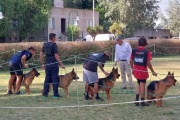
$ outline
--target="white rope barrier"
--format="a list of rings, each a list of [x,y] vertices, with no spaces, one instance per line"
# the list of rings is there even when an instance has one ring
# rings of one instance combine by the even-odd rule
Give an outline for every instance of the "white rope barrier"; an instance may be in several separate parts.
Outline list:
[[[56,106],[58,105],[51,107],[45,107],[41,106],[33,107],[10,107],[0,106],[1,109],[46,109],[61,108],[59,109],[64,108],[79,108],[90,107],[94,107],[107,106],[122,105],[129,104],[133,104],[137,102],[145,102],[152,101],[156,100],[154,101],[160,100],[164,100],[175,99],[180,98],[180,96],[177,96],[173,97],[168,97],[160,99],[145,100],[141,101],[132,101],[126,102],[116,103],[102,104],[85,105],[80,105],[66,106]]]

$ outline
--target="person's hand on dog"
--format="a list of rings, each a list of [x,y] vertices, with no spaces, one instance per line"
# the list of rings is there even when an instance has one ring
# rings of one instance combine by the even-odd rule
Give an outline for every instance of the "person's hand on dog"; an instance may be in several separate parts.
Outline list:
[[[61,64],[61,68],[65,69],[65,68],[64,64]]]
[[[103,72],[107,77],[109,74],[109,73],[105,71]]]
[[[45,69],[45,65],[43,63],[41,66],[43,70]]]
[[[25,68],[29,68],[28,64],[24,64],[23,67]]]
[[[152,74],[153,76],[157,76],[157,73],[153,71]]]

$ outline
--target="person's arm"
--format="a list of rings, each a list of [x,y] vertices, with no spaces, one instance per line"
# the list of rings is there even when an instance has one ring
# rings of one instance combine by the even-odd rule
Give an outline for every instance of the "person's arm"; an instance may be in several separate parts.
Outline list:
[[[114,58],[115,64],[113,65],[117,66],[117,44],[115,47],[115,54]]]
[[[60,58],[58,54],[54,54],[56,59],[61,67],[64,69],[65,69],[65,67]]]
[[[98,65],[101,70],[105,75],[109,75],[109,73],[105,71],[102,63],[100,62],[98,62]]]
[[[26,55],[23,55],[21,58],[21,62],[24,68],[28,68],[28,66],[29,65],[25,64],[26,59]]]
[[[130,65],[133,70],[133,64],[134,64],[132,59],[130,59]]]
[[[154,76],[157,76],[157,74],[154,70],[150,61],[149,59],[147,62],[148,69],[149,68]]]
[[[127,62],[130,63],[130,59],[132,51],[131,45],[128,43],[126,44],[128,44],[127,49]]]
[[[63,69],[65,69],[65,67],[60,58],[58,54],[58,46],[55,44],[57,43],[53,44],[53,48],[54,54],[56,60]]]
[[[41,51],[40,54],[40,60],[42,65],[42,69],[46,68],[45,67],[44,62],[44,52]]]

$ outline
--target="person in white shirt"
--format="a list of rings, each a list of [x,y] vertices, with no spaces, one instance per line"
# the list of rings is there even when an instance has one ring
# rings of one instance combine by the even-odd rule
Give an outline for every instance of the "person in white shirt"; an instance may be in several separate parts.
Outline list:
[[[119,36],[116,38],[117,44],[115,46],[115,57],[114,62],[115,60],[115,67],[118,63],[119,65],[121,73],[122,85],[123,90],[124,89],[127,89],[126,77],[126,73],[128,78],[129,84],[129,86],[132,90],[134,86],[132,80],[132,76],[130,64],[130,58],[132,51],[131,45],[128,42],[124,41],[123,40],[123,36]]]

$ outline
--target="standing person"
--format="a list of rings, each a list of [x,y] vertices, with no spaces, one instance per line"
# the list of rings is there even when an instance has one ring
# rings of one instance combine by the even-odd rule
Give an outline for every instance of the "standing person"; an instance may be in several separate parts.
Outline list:
[[[47,97],[48,96],[49,88],[49,83],[53,83],[54,98],[59,98],[60,96],[58,92],[59,76],[58,78],[59,70],[59,64],[64,70],[65,68],[65,67],[60,58],[58,54],[58,47],[55,42],[56,42],[56,34],[52,33],[50,33],[49,36],[50,41],[46,43],[43,44],[43,47],[41,52],[40,53],[40,58],[42,66],[42,69],[45,69],[46,77],[45,75],[44,88],[43,96]],[[46,61],[44,64],[44,53],[46,56]]]
[[[133,70],[133,74],[136,79],[137,79],[138,87],[137,85],[136,96],[135,101],[139,101],[139,96],[140,96],[142,101],[141,104],[143,106],[149,106],[149,104],[148,104],[143,101],[145,97],[145,89],[146,79],[149,77],[147,67],[149,68],[154,76],[157,76],[157,74],[158,73],[154,72],[151,62],[149,61],[153,59],[152,58],[150,51],[146,50],[145,47],[147,44],[147,40],[144,38],[139,38],[138,42],[139,46],[135,49],[132,50],[132,53],[130,63],[131,67]],[[135,105],[138,106],[139,104],[139,102],[136,102]]]
[[[132,49],[129,43],[125,41],[123,41],[123,36],[119,36],[116,38],[117,44],[115,46],[115,57],[114,62],[115,60],[115,66],[116,66],[118,62],[120,69],[121,73],[122,85],[122,89],[127,89],[126,77],[126,73],[128,78],[130,88],[133,89],[134,86],[132,80],[132,76],[130,64],[129,61],[130,63],[130,58],[132,50]]]
[[[99,80],[97,72],[98,66],[105,75],[106,75],[110,74],[104,70],[104,65],[106,61],[106,60],[110,59],[111,53],[112,52],[106,51],[103,53],[94,53],[89,55],[88,57],[85,61],[83,67],[83,80],[86,82],[85,87],[85,100],[89,100],[91,99],[88,94],[88,90],[89,84],[95,83],[94,84],[94,90],[95,96],[95,100],[103,100],[103,99],[99,97],[98,90],[98,82]]]
[[[15,55],[14,54],[11,58],[9,62],[10,72],[10,77],[8,85],[8,89],[7,94],[13,94],[12,90],[12,86],[15,90],[14,93],[18,95],[21,94],[20,88],[22,80],[23,72],[23,67],[26,68],[28,68],[28,64],[25,64],[26,61],[30,59],[30,58],[36,54],[36,49],[32,47],[29,47],[28,50],[23,50],[19,52],[18,51]],[[15,88],[13,85],[14,81],[15,82]],[[16,82],[15,81],[15,79],[17,79]]]

